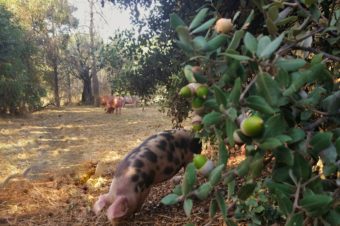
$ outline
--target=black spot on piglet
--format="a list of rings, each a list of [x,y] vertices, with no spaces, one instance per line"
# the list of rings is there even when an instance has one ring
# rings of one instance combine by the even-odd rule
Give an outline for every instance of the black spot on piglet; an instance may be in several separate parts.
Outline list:
[[[156,163],[157,161],[157,155],[149,149],[147,148],[144,154],[144,157],[150,161],[151,162]]]
[[[167,175],[172,174],[174,170],[173,167],[169,166],[167,167],[163,170],[163,173]]]
[[[133,164],[134,167],[138,168],[142,168],[144,165],[143,161],[142,161],[138,159],[136,159]]]
[[[131,179],[132,182],[137,182],[139,178],[140,177],[136,174],[132,176]]]
[[[145,187],[148,187],[153,183],[155,175],[155,171],[153,170],[152,170],[148,173],[150,174],[148,174],[144,172],[141,174],[142,178],[144,181]]]
[[[167,142],[165,140],[161,140],[157,146],[160,150],[165,151],[166,151],[167,147]]]
[[[159,134],[164,137],[165,137],[166,140],[170,141],[174,139],[174,136],[169,132],[164,132]]]
[[[202,149],[202,143],[201,143],[199,138],[193,138],[191,141],[190,146],[191,147],[189,147],[192,152],[196,154],[200,154]]]

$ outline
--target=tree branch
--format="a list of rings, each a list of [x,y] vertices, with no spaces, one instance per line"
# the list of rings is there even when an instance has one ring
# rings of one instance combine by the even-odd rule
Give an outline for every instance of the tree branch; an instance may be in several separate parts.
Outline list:
[[[292,43],[288,45],[286,45],[280,48],[277,52],[278,55],[280,55],[284,53],[286,51],[297,45],[298,43],[314,35],[315,34],[320,32],[324,30],[326,28],[322,27],[320,27],[316,30],[315,30],[304,36],[303,37],[296,40]]]
[[[320,50],[314,49],[316,48],[309,47],[297,46],[293,46],[292,49],[299,50],[307,51],[312,52],[317,54],[319,53],[323,54],[326,58],[333,60],[337,62],[340,62],[340,57],[335,56]]]

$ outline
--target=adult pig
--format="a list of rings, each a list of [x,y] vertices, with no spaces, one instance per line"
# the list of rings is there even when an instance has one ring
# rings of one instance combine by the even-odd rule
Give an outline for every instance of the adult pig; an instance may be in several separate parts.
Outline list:
[[[107,210],[107,216],[110,221],[118,220],[129,216],[138,211],[147,197],[149,193],[151,186],[169,179],[173,177],[181,168],[186,166],[192,159],[194,153],[200,153],[202,147],[199,139],[193,137],[191,132],[181,129],[167,131],[161,132],[146,139],[143,143],[126,155],[122,162],[118,165],[108,193],[100,196],[94,205],[93,210],[97,215],[105,206],[110,206]]]

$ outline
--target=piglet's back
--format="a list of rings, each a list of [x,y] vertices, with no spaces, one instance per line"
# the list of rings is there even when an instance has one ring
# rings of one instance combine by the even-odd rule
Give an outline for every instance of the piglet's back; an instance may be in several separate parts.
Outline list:
[[[201,153],[201,144],[198,139],[194,138],[190,132],[182,129],[165,131],[152,136],[148,138],[140,145],[129,153],[118,166],[115,173],[116,178],[124,176],[124,178],[128,177],[135,185],[135,192],[142,192],[153,184],[161,182],[171,178],[173,176],[184,166],[193,160],[193,153]]]

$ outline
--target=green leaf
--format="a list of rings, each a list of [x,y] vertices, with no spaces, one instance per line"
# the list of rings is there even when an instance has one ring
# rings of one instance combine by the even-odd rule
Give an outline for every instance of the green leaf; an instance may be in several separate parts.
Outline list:
[[[256,55],[259,57],[260,56],[261,52],[265,51],[264,50],[271,42],[270,38],[267,36],[262,36],[258,41],[257,49],[256,51]]]
[[[294,162],[293,171],[296,178],[301,179],[304,181],[309,179],[311,175],[312,172],[311,167],[309,164],[299,153],[295,152],[294,158]]]
[[[186,199],[185,200],[183,206],[185,213],[187,217],[190,217],[193,205],[193,203],[192,199],[188,199],[190,198]]]
[[[220,55],[224,55],[233,59],[240,61],[246,61],[251,60],[251,58],[247,56],[235,54],[228,53],[224,53]]]
[[[206,40],[203,36],[198,36],[193,39],[193,44],[196,51],[206,51],[208,48],[208,44]]]
[[[228,192],[228,199],[231,199],[235,192],[236,182],[237,181],[233,180],[227,184]]]
[[[273,53],[275,52],[280,45],[284,37],[284,33],[283,33],[271,42],[260,52],[259,57],[262,58],[269,58],[272,54]]]
[[[173,193],[180,196],[181,195],[182,195],[181,185],[179,184],[177,184],[174,188],[172,192]]]
[[[204,183],[196,190],[195,191],[195,195],[201,200],[203,200],[207,198],[213,189],[213,187],[210,182],[206,182]]]
[[[291,218],[289,218],[285,225],[286,226],[298,226],[303,225],[303,214],[301,213],[297,213],[293,214]]]
[[[238,128],[237,127],[236,123],[228,118],[226,120],[226,130],[227,138],[229,145],[234,146],[235,144],[233,136],[234,131]],[[225,146],[224,143],[223,146]]]
[[[163,197],[161,201],[160,202],[165,205],[172,205],[178,203],[179,199],[179,196],[175,194],[168,194],[167,196]]]
[[[254,157],[250,164],[249,168],[251,173],[252,178],[254,179],[261,175],[263,168],[263,155],[257,153]]]
[[[209,175],[209,181],[212,186],[214,186],[218,184],[221,179],[221,175],[223,170],[224,170],[225,166],[225,164],[222,164],[214,168],[210,174]]]
[[[319,154],[321,158],[324,163],[324,164],[328,164],[333,163],[335,164],[337,159],[337,153],[336,148],[332,143],[330,146],[322,150]]]
[[[284,167],[279,167],[274,169],[272,173],[272,177],[274,181],[279,182],[291,182],[289,175],[289,173],[290,167],[286,166],[282,166]]]
[[[305,72],[294,72],[292,75],[293,80],[290,86],[283,92],[283,96],[290,96],[294,93],[300,90],[301,87],[305,85],[309,78],[308,77],[308,72],[304,71]]]
[[[235,32],[233,37],[228,47],[228,50],[236,50],[238,47],[244,35],[245,31],[243,30],[239,30]]]
[[[279,11],[277,6],[275,5],[274,5],[269,8],[267,14],[268,12],[268,17],[272,20],[274,21],[275,20],[278,18]]]
[[[213,218],[216,214],[218,205],[216,200],[214,199],[212,199],[210,203],[209,212],[209,218]]]
[[[306,61],[302,59],[286,59],[280,58],[276,63],[276,65],[282,69],[283,69],[289,72],[298,70],[300,68],[306,65]]]
[[[292,201],[286,196],[282,194],[278,193],[277,196],[277,203],[278,201],[280,211],[282,211],[285,215],[289,215],[292,211],[293,205]]]
[[[213,112],[211,112],[207,114],[203,117],[202,122],[206,128],[207,127],[208,127],[212,125],[216,125],[216,124],[220,123],[220,122],[222,118],[222,114],[219,112],[211,111]]]
[[[241,177],[245,176],[248,173],[249,169],[249,163],[250,163],[252,159],[253,158],[249,156],[239,164],[236,171],[237,175]]]
[[[218,35],[212,39],[207,42],[209,52],[210,51],[212,51],[224,46],[228,40],[228,36],[224,34],[220,34]]]
[[[244,37],[244,42],[246,49],[250,51],[250,52],[254,54],[255,52],[256,54],[257,46],[257,41],[256,39],[251,33],[247,32],[246,33]]]
[[[281,134],[283,135],[279,135],[274,138],[276,138],[282,142],[283,143],[287,143],[293,139],[287,135]]]
[[[284,118],[279,114],[278,115],[274,115],[267,120],[265,122],[265,130],[263,136],[264,138],[275,137],[275,136],[283,134],[287,128],[288,127],[286,122]]]
[[[279,26],[283,26],[289,23],[292,23],[298,20],[298,17],[296,16],[292,16],[288,17],[275,21],[276,26],[281,27]]]
[[[240,189],[238,193],[238,195],[239,199],[244,201],[245,200],[254,192],[256,185],[256,183],[249,183],[251,184],[246,184],[242,187]]]
[[[333,136],[333,133],[331,132],[317,132],[319,133],[315,134],[311,140],[310,145],[314,148],[312,148],[311,152],[315,157],[323,150],[327,148],[331,145],[331,141]]]
[[[195,167],[193,163],[189,163],[186,167],[183,181],[182,188],[182,193],[183,195],[187,195],[191,190],[192,192],[193,185],[195,184],[196,180],[196,171]]]
[[[229,157],[229,153],[226,147],[226,146],[222,140],[219,144],[219,154],[218,165],[223,164],[225,165],[227,162]]]
[[[176,29],[179,26],[186,26],[185,22],[175,13],[171,13],[173,14],[170,14],[170,23],[172,27],[172,28]]]
[[[237,114],[237,110],[233,107],[231,107],[227,109],[226,112],[225,112],[230,120],[235,121],[238,116]]]
[[[186,78],[189,83],[195,83],[196,81],[194,75],[192,71],[192,66],[190,65],[186,65],[184,68],[184,74]]]
[[[278,84],[269,74],[265,73],[258,75],[256,81],[256,86],[258,94],[265,98],[269,105],[273,106],[277,106],[279,97],[281,96],[280,89],[279,85]]]
[[[267,29],[269,33],[269,34],[274,35],[277,33],[278,29],[273,20],[269,18],[268,17],[265,21],[267,28]]]
[[[302,208],[306,211],[308,216],[315,217],[321,216],[325,213],[329,211],[332,201],[333,203],[333,198],[330,196],[322,194],[305,194],[299,203]]]
[[[334,210],[330,210],[326,217],[325,218],[328,223],[330,223],[330,225],[340,225],[340,213],[338,209],[338,211]]]
[[[216,110],[214,111],[219,111],[219,105],[217,103],[215,98],[213,99],[209,99],[204,102],[204,108],[209,109]]]
[[[204,8],[199,11],[199,12],[194,18],[189,26],[189,28],[191,31],[194,27],[195,28],[201,24],[205,18],[207,14],[208,10],[208,8]]]
[[[222,104],[225,108],[227,104],[227,99],[224,92],[217,86],[215,86],[217,85],[213,86],[213,88],[216,100],[218,105],[220,106]]]
[[[335,146],[337,151],[337,153],[340,157],[340,136],[335,142]]]
[[[283,144],[279,139],[272,137],[266,139],[260,144],[260,148],[264,150],[272,150],[277,148],[283,145]]]
[[[218,191],[215,194],[215,198],[217,202],[218,206],[221,211],[224,221],[227,221],[227,207],[224,199],[222,194]]]
[[[239,104],[239,100],[241,92],[241,80],[239,77],[235,80],[234,85],[232,89],[228,98],[228,102],[233,104],[234,106],[238,106]]]
[[[305,138],[305,134],[304,130],[303,130],[300,128],[292,128],[288,131],[288,135],[292,138],[292,140],[288,142],[290,144],[298,142],[304,139]]]
[[[178,35],[179,39],[187,48],[191,49],[193,48],[192,45],[192,39],[189,33],[189,31],[187,27],[182,26],[178,26],[176,29],[176,31]]]
[[[288,197],[290,197],[295,191],[295,187],[292,185],[284,183],[276,183],[271,180],[267,180],[266,183],[266,185],[271,193],[280,194],[280,193]]]
[[[242,27],[242,29],[245,29],[243,30],[247,29],[254,18],[254,11],[253,8],[247,18]]]
[[[338,91],[330,95],[322,101],[321,105],[328,113],[333,114],[339,114],[340,104],[340,91]]]
[[[279,86],[281,89],[285,89],[289,86],[290,86],[291,81],[291,77],[290,76],[286,70],[280,68],[276,76],[275,75],[275,79],[279,85]]]
[[[277,148],[274,153],[275,158],[278,163],[283,163],[289,166],[293,166],[294,162],[294,157],[292,151],[286,147],[282,146],[282,147]]]
[[[191,32],[191,34],[195,34],[201,32],[202,32],[208,29],[215,23],[216,19],[217,18],[214,18],[210,19],[195,29]]]
[[[275,113],[276,112],[266,101],[263,97],[259,96],[258,96],[252,95],[254,96],[249,96],[245,101],[246,105],[252,109],[258,111],[262,113],[271,115]]]
[[[194,50],[192,46],[191,45],[187,45],[181,41],[177,40],[175,40],[175,44],[184,51],[189,54],[190,52],[190,55],[193,51]]]

